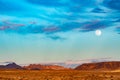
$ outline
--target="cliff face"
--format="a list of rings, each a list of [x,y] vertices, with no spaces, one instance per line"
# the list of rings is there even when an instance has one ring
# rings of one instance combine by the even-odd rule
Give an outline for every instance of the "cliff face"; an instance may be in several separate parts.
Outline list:
[[[64,70],[68,68],[61,67],[63,66],[53,65],[47,65],[35,64],[31,64],[28,66],[23,67],[26,69],[33,70]]]
[[[120,69],[120,61],[112,61],[114,62],[110,61],[112,62],[105,62],[93,63],[89,63],[83,64],[75,68],[75,70],[113,70]]]

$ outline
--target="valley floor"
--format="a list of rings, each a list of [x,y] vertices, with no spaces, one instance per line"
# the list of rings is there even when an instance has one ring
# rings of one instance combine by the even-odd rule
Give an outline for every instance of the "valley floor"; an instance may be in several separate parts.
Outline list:
[[[84,71],[68,70],[57,71],[53,70],[40,70],[42,71],[38,70],[0,70],[0,80],[120,80],[120,72],[98,72],[90,71],[92,72]]]

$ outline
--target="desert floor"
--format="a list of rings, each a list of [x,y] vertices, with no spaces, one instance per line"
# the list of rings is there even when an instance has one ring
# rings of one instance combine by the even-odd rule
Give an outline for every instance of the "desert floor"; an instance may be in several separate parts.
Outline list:
[[[97,72],[93,71],[95,72],[91,71],[84,71],[68,70],[61,71],[49,70],[0,70],[0,80],[120,80],[120,72],[115,72],[117,71],[113,72],[101,72],[95,71]]]

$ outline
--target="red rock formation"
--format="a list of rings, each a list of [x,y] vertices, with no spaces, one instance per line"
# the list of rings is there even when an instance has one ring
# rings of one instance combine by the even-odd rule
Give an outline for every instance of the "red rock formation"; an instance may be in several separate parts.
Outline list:
[[[64,70],[68,68],[61,67],[63,66],[53,65],[47,65],[35,64],[31,64],[28,66],[23,67],[26,69],[33,70]]]
[[[77,70],[113,70],[120,69],[120,61],[113,61],[109,62],[105,62],[93,63],[86,63],[79,66],[74,69]]]

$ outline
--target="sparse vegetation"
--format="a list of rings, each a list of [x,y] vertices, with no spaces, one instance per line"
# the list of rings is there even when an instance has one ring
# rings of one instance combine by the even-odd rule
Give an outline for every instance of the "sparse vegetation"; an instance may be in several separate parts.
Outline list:
[[[85,71],[69,70],[1,70],[0,73],[0,80],[120,80],[120,72],[99,72],[91,71],[87,72],[89,71]]]

